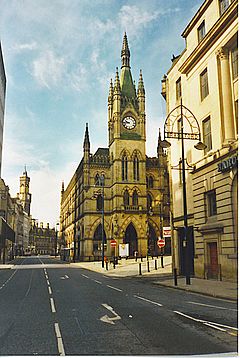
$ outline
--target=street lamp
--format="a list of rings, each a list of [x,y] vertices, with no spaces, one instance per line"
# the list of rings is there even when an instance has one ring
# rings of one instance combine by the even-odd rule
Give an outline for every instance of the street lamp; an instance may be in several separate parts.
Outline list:
[[[105,244],[104,235],[104,214],[105,216],[104,209],[104,194],[105,178],[103,174],[101,174],[98,178],[95,184],[96,187],[97,185],[101,186],[102,190],[98,191],[94,193],[93,197],[96,198],[101,195],[101,199],[102,219],[102,230],[101,234],[102,238],[102,268],[104,268],[104,255],[105,257],[104,250],[104,242]]]
[[[56,223],[55,238],[55,258],[57,255],[57,246],[58,232],[57,228],[59,225],[59,223]]]
[[[184,139],[193,140],[198,140],[198,143],[194,147],[199,150],[204,150],[207,146],[201,142],[201,137],[200,128],[197,120],[193,113],[187,108],[183,105],[181,99],[181,104],[172,110],[167,117],[164,124],[164,140],[160,142],[160,146],[164,148],[168,148],[172,145],[165,138],[169,138],[181,140],[181,147],[182,157],[180,161],[182,173],[183,198],[184,230],[183,241],[183,245],[185,248],[186,255],[185,256],[185,266],[186,284],[191,285],[190,278],[189,255],[188,229],[187,198],[186,193],[185,160],[184,143]]]

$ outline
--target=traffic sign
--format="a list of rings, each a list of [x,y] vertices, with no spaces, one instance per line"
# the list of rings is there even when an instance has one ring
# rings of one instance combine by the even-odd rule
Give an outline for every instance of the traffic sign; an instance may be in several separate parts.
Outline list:
[[[157,240],[157,244],[159,248],[165,247],[165,239],[158,238],[160,239]]]
[[[117,241],[115,240],[111,240],[110,243],[111,247],[116,247],[117,245]]]
[[[164,238],[168,238],[171,237],[171,227],[163,227],[163,236]]]

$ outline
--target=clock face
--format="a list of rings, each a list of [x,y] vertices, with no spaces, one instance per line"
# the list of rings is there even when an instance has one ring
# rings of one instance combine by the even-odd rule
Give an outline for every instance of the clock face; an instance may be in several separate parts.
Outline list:
[[[136,124],[136,120],[132,117],[130,116],[126,116],[128,117],[123,118],[122,123],[125,128],[131,130],[131,129],[135,128]]]

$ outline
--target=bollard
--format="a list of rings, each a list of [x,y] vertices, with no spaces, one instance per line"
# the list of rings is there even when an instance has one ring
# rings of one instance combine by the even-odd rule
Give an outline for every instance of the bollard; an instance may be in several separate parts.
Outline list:
[[[163,259],[163,254],[161,257],[161,267],[164,268]]]
[[[177,270],[175,267],[173,271],[174,271],[174,285],[177,286],[178,285],[177,282]]]
[[[139,263],[139,275],[142,275],[141,268],[141,263]]]
[[[106,270],[108,270],[108,261],[106,261]]]
[[[149,261],[147,261],[147,271],[150,272],[150,268]]]
[[[157,260],[155,260],[155,270],[157,270]]]

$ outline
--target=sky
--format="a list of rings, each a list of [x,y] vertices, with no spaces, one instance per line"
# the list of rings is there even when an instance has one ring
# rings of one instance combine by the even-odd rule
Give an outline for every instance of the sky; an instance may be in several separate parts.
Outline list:
[[[146,151],[148,156],[156,156],[158,128],[162,128],[165,117],[165,102],[161,95],[161,79],[171,66],[171,56],[180,54],[186,46],[181,34],[203,1],[189,0],[42,0],[2,0],[0,18],[0,39],[2,46],[7,82],[7,92],[5,106],[2,170],[1,175],[14,198],[19,190],[19,177],[23,174],[25,164],[30,180],[30,191],[32,195],[31,213],[33,218],[53,226],[59,221],[60,209],[60,196],[62,181],[67,185],[75,171],[83,155],[83,142],[86,123],[88,122],[92,154],[100,147],[108,147],[107,110],[107,100],[110,80],[115,78],[116,67],[121,68],[121,51],[124,32],[126,31],[131,55],[130,62],[133,79],[138,82],[140,69],[142,69],[146,95],[146,106],[147,136]]]

